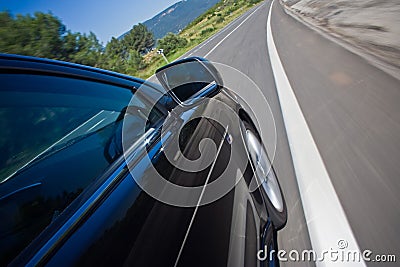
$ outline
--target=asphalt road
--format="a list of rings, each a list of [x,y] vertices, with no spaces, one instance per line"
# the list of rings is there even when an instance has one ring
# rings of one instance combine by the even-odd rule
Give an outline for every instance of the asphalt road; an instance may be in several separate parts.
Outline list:
[[[395,254],[398,261],[400,260],[400,207],[400,104],[400,81],[377,68],[369,62],[316,32],[285,13],[279,3],[275,2],[272,8],[271,26],[276,46],[282,63],[326,168],[355,237],[361,250],[369,249],[375,254]],[[280,248],[288,251],[292,249],[300,250],[312,248],[293,165],[281,109],[270,62],[267,43],[267,19],[271,1],[266,1],[256,10],[252,9],[211,39],[184,55],[194,55],[206,57],[212,61],[226,64],[235,68],[247,75],[259,86],[269,103],[275,120],[277,135],[277,145],[274,165],[286,198],[289,214],[288,224],[279,234],[278,240]],[[297,265],[286,261],[282,266]],[[304,261],[297,266],[307,266]]]
[[[278,51],[301,107],[320,152],[351,227],[361,249],[369,249],[378,254],[396,253],[399,259],[400,243],[399,237],[400,213],[399,205],[400,201],[400,168],[399,164],[400,154],[400,81],[375,67],[361,57],[350,52],[285,15],[281,7],[277,4],[273,10],[273,32],[278,44]]]
[[[218,46],[213,52],[207,55],[213,48],[254,11],[250,11],[231,25],[222,33],[218,35],[212,40],[199,49],[189,52],[186,56],[192,55],[205,56],[211,61],[226,64],[239,70],[251,78],[258,86],[264,94],[271,108],[275,121],[277,136],[277,142],[275,158],[273,163],[279,180],[283,189],[288,209],[288,222],[285,228],[279,232],[279,248],[288,251],[295,249],[300,251],[302,250],[311,249],[311,244],[300,198],[287,138],[275,85],[268,54],[266,38],[266,27],[269,3],[263,6],[257,11],[244,23]],[[312,266],[312,264],[302,262],[301,266]],[[273,130],[271,129],[264,129],[264,134]]]

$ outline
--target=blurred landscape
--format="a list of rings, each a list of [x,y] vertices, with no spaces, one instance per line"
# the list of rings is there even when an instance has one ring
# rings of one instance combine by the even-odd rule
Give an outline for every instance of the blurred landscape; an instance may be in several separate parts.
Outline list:
[[[12,14],[6,11],[0,12],[0,53],[8,53],[34,56],[77,63],[101,68],[143,78],[149,78],[156,69],[166,63],[162,57],[156,53],[158,49],[163,49],[168,60],[172,61],[210,37],[261,0],[209,0],[205,1],[195,0],[186,0],[177,2],[145,22],[132,26],[131,30],[117,38],[113,38],[105,44],[100,43],[94,33],[80,33],[70,31],[55,14],[38,12],[32,15]],[[328,0],[324,1],[312,0],[280,0],[284,7],[294,15],[328,33],[357,47],[388,65],[398,73],[400,69],[400,0]]]
[[[155,73],[156,69],[166,64],[162,56],[156,53],[158,49],[163,49],[166,57],[169,61],[173,61],[189,50],[207,39],[256,4],[262,0],[223,0],[211,5],[217,0],[208,0],[203,3],[205,7],[213,6],[197,17],[198,12],[181,12],[190,8],[195,8],[194,3],[200,4],[199,0],[185,0],[173,5],[146,22],[133,25],[130,31],[117,38],[113,38],[105,44],[100,43],[94,32],[87,33],[73,32],[67,28],[57,16],[51,13],[36,12],[32,15],[13,14],[8,11],[0,12],[0,53],[17,54],[59,60],[96,67],[146,79]],[[163,25],[162,32],[149,29],[146,24],[152,28],[161,23]],[[159,38],[163,33],[167,33]]]
[[[400,69],[400,1],[396,0],[328,0],[324,1],[312,0],[281,0],[288,9],[329,33],[333,34],[377,57],[381,60],[399,69]]]

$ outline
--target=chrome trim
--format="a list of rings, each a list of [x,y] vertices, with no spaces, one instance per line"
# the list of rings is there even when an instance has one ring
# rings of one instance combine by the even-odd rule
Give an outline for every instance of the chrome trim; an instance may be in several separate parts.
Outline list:
[[[200,90],[188,99],[182,102],[176,95],[173,91],[174,88],[170,88],[167,77],[165,73],[165,72],[161,73],[161,75],[165,77],[159,79],[157,71],[156,72],[156,77],[162,85],[167,91],[170,96],[175,100],[175,102],[182,106],[189,106],[193,104],[194,100],[198,99],[199,98],[204,97],[208,94],[204,94],[204,92],[208,92],[208,89],[212,86],[214,86],[214,84],[216,88],[219,84],[217,82],[219,74],[217,78],[204,61],[197,59],[199,58],[194,58],[195,62],[201,64],[211,75],[214,80]],[[189,62],[181,62],[178,64],[193,64],[194,62],[187,61]],[[165,68],[164,69],[160,71],[164,71],[169,68],[174,67],[166,65],[169,67]],[[222,80],[220,86],[222,87]],[[180,85],[187,84],[188,83],[184,83]],[[209,62],[208,59],[207,62]],[[189,103],[184,103],[187,102]]]
[[[207,85],[186,100],[182,102],[171,89],[169,92],[168,92],[177,103],[182,106],[190,106],[194,104],[197,99],[204,98],[211,90],[209,89],[216,89],[217,85],[216,81],[213,81]]]
[[[199,98],[203,98],[209,94],[211,90],[209,89],[216,89],[217,85],[218,84],[214,81],[213,81],[193,95],[187,100],[183,102],[183,104],[187,104],[189,105],[193,104],[193,101]],[[190,103],[185,103],[188,102]]]

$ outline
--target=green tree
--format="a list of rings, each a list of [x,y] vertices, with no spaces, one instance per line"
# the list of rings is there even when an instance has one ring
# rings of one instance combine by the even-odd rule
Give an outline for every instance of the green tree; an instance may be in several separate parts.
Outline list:
[[[80,33],[72,33],[71,31],[67,31],[63,38],[62,54],[60,59],[66,61],[71,61],[74,54],[78,52],[77,40],[79,37]]]
[[[123,49],[122,43],[117,39],[113,37],[110,42],[108,42],[105,49],[105,53],[111,55],[119,55],[122,53]]]
[[[90,32],[89,35],[78,33],[73,33],[69,31],[63,38],[62,55],[61,60],[92,66],[98,66],[101,54],[103,52],[103,48],[94,33]]]
[[[106,69],[118,72],[124,72],[124,65],[122,57],[120,56],[123,50],[121,42],[117,39],[113,37],[110,42],[107,43],[104,53],[100,56],[100,67]]]
[[[65,27],[58,18],[49,13],[48,14],[37,12],[33,16],[29,15],[18,15],[15,17],[9,12],[0,12],[0,52],[34,56],[39,57],[62,60],[92,66],[99,67],[115,71],[134,75],[136,71],[145,67],[146,65],[143,61],[142,54],[147,52],[154,44],[153,34],[142,24],[135,25],[121,40],[114,38],[104,48],[94,33],[84,34],[77,32],[72,32]]]
[[[130,50],[128,58],[124,63],[125,63],[125,73],[129,74],[134,75],[135,72],[145,67],[142,56],[140,55],[138,51],[132,50]]]
[[[178,48],[182,48],[186,46],[188,42],[187,41],[186,39],[181,37],[177,35],[172,33],[168,33],[167,35],[158,41],[158,48],[159,48],[163,49],[165,54],[167,55],[173,53]]]
[[[113,37],[110,42],[108,42],[103,53],[100,58],[100,67],[106,69],[118,72],[124,72],[124,65],[122,57],[120,56],[122,52],[122,47],[121,42],[117,39]]]
[[[9,53],[13,53],[14,48],[13,47],[15,42],[14,41],[15,31],[13,30],[14,28],[14,20],[10,12],[1,12],[0,15],[0,51],[3,52]]]
[[[121,39],[112,38],[110,42],[106,46],[105,51],[100,60],[101,62],[100,66],[107,69],[132,75],[136,74],[136,71],[145,67],[141,54],[144,53],[154,45],[154,41],[153,34],[147,30],[147,28],[142,24],[136,25]]]
[[[62,46],[62,40],[61,36],[65,33],[65,26],[61,23],[59,19],[54,16],[50,13],[47,14],[36,12],[33,17],[29,15],[19,15],[15,18],[8,12],[0,12],[0,23],[0,52],[28,55],[55,59],[60,58]]]
[[[145,25],[139,23],[138,25],[134,25],[132,29],[123,37],[122,42],[122,43],[124,47],[124,53],[130,54],[129,53],[130,50],[134,50],[140,53],[145,53],[154,46],[154,39],[153,34],[149,31]]]
[[[78,33],[76,40],[76,52],[71,54],[71,61],[76,63],[81,64],[92,66],[97,66],[98,61],[101,53],[103,49],[97,38],[94,33],[90,32],[89,35],[83,34]]]

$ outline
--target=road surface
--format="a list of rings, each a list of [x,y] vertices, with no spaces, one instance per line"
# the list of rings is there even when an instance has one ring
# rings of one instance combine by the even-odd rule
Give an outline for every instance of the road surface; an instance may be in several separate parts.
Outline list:
[[[346,216],[350,227],[361,250],[370,249],[374,254],[395,254],[398,261],[400,260],[400,207],[400,81],[382,71],[363,58],[347,50],[332,40],[328,39],[286,14],[278,1],[273,1],[271,15],[271,25],[273,38],[282,64],[330,178],[331,182]],[[289,251],[293,249],[300,251],[312,248],[308,227],[300,194],[275,81],[267,43],[267,23],[271,1],[266,1],[260,6],[251,10],[229,25],[220,33],[184,55],[205,57],[212,61],[226,64],[235,68],[249,76],[260,88],[268,101],[273,113],[277,130],[277,148],[274,165],[286,198],[289,216],[287,225],[279,234],[278,240],[280,248]],[[282,266],[295,265],[299,266],[314,265],[310,263],[282,262]]]

